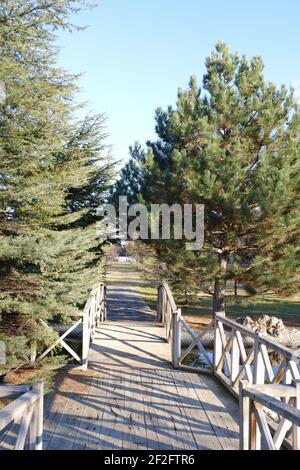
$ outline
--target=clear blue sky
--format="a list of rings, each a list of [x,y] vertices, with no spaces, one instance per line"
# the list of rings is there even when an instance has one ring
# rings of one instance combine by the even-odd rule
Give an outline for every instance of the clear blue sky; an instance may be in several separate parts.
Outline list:
[[[108,115],[107,128],[110,135],[108,142],[113,145],[113,155],[118,159],[127,159],[129,145],[138,140],[142,143],[154,136],[154,112],[156,107],[174,104],[178,87],[186,87],[190,75],[196,74],[200,83],[204,70],[204,61],[219,40],[226,41],[232,50],[248,56],[261,55],[265,64],[265,76],[268,81],[290,85],[294,82],[300,83],[300,0],[211,0],[102,0],[97,9],[82,13],[74,19],[79,25],[89,25],[88,29],[82,32],[59,34],[58,43],[62,47],[61,62],[69,71],[85,73],[80,82],[81,88],[80,99],[89,101],[89,109]]]

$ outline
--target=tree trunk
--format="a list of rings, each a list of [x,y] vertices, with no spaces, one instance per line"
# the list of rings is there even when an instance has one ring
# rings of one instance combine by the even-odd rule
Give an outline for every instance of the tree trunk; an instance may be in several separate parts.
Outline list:
[[[186,306],[188,303],[188,295],[187,288],[186,285],[184,289],[185,302],[184,302]]]
[[[237,297],[238,293],[237,281],[235,279],[234,281],[234,296]]]
[[[225,315],[225,301],[226,287],[226,283],[225,276],[228,263],[227,257],[221,256],[219,259],[220,267],[222,272],[221,275],[215,277],[214,285],[213,304],[213,317],[215,317],[216,313],[220,314]]]
[[[226,282],[221,279],[217,278],[215,278],[214,286],[213,303],[213,316],[215,317],[216,313],[222,314],[225,315],[225,299],[226,287],[225,283]]]

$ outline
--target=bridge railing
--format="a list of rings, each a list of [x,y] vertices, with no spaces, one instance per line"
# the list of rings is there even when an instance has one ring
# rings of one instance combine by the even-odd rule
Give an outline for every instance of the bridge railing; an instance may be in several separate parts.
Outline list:
[[[240,450],[259,450],[262,448],[269,450],[280,450],[288,435],[291,434],[290,447],[294,450],[300,450],[300,381],[294,381],[294,386],[277,384],[263,385],[251,385],[246,381],[240,381],[239,401],[240,413]],[[275,430],[270,424],[269,416],[272,413],[278,416],[278,424]]]
[[[198,334],[193,331],[181,316],[181,311],[177,306],[170,288],[166,282],[161,282],[158,287],[158,303],[157,318],[166,326],[166,337],[171,347],[172,363],[175,368],[182,368],[199,372],[212,373],[238,398],[240,384],[246,380],[248,384],[247,391],[263,393],[268,397],[272,398],[270,407],[264,407],[263,414],[256,411],[252,412],[254,422],[252,431],[255,435],[256,449],[260,448],[261,442],[261,432],[265,434],[263,439],[269,439],[269,446],[273,445],[264,422],[268,421],[273,433],[275,447],[281,446],[292,426],[284,416],[280,415],[283,409],[279,403],[289,407],[293,401],[294,407],[291,413],[295,411],[300,412],[300,406],[299,391],[296,392],[293,383],[300,383],[300,354],[282,345],[271,339],[217,313],[214,321]],[[209,351],[203,346],[202,338],[209,329],[213,333],[214,341],[213,350]],[[182,353],[181,349],[181,341],[183,329],[190,337],[190,344]],[[299,444],[298,425],[297,419],[292,431],[297,437],[297,445]],[[196,349],[196,355],[202,359],[197,362],[193,358],[192,352]],[[273,407],[277,404],[277,410]],[[274,406],[273,400],[277,401]],[[278,392],[282,393],[282,398]]]
[[[42,450],[43,422],[43,382],[36,382],[30,386],[21,385],[15,386],[0,386],[0,400],[12,400],[0,412],[0,449],[8,449],[21,450],[25,449],[32,450]]]
[[[198,335],[191,329],[186,321],[181,317],[181,310],[177,306],[170,288],[166,282],[161,282],[158,286],[158,303],[157,316],[158,320],[164,324],[166,329],[166,337],[171,346],[172,363],[175,368],[183,368],[189,370],[195,370],[200,372],[209,373],[213,373],[213,362],[212,357],[209,352],[207,352],[202,343],[201,340],[203,336],[211,327],[213,323],[211,323],[203,330]],[[203,366],[194,366],[185,364],[184,362],[188,355],[192,352],[194,348],[198,348],[199,352],[203,358],[202,362]],[[191,338],[191,342],[187,348],[183,351],[181,346],[182,330]]]
[[[99,323],[106,321],[107,310],[106,293],[106,286],[102,283],[93,288],[84,309],[83,314],[82,352],[82,369],[86,371],[88,364],[88,356],[89,352],[90,344],[94,342],[95,332],[96,328],[101,324]]]
[[[38,363],[56,347],[60,345],[75,359],[77,363],[81,364],[82,369],[86,370],[88,363],[88,356],[90,345],[90,343],[94,341],[96,327],[102,322],[106,320],[107,305],[106,298],[106,284],[100,283],[93,288],[85,305],[81,318],[79,319],[73,324],[67,328],[68,329],[38,357],[33,360],[32,363]],[[81,355],[79,354],[65,341],[68,336],[78,328],[80,329],[81,333],[82,346],[81,349]],[[51,326],[42,320],[39,322],[46,328],[51,329]]]
[[[166,336],[171,345],[173,364],[176,368],[182,366],[202,371],[202,367],[184,365],[183,361],[197,346],[199,354],[206,360],[205,372],[212,371],[237,398],[239,394],[239,381],[248,380],[250,384],[278,383],[289,384],[294,380],[300,380],[300,353],[284,346],[270,338],[254,331],[220,314],[216,314],[215,319],[197,335],[181,316],[181,310],[177,306],[170,288],[166,282],[161,282],[158,287],[158,302],[157,319],[166,326]],[[201,340],[209,330],[213,333],[214,345],[213,350],[209,351],[204,346]],[[191,341],[185,351],[181,352],[181,338],[183,329],[191,337]]]
[[[293,380],[300,380],[299,363],[300,365],[300,354],[282,345],[271,339],[221,315],[217,314],[215,318],[214,339],[214,373],[233,394],[238,396],[239,392],[239,381],[246,380],[251,384],[291,384]]]
[[[180,326],[181,314],[180,309],[177,308],[173,295],[167,283],[165,282],[161,282],[158,287],[158,291],[157,318],[165,327],[166,331],[166,337],[167,341],[171,344],[171,349],[172,363],[174,367],[178,367],[178,359],[181,353]]]

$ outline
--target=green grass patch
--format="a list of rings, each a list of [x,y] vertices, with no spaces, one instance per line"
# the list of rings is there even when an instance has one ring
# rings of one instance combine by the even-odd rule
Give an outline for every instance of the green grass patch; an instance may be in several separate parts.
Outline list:
[[[235,318],[245,316],[249,316],[252,318],[256,318],[266,314],[270,316],[275,316],[281,318],[285,324],[293,326],[300,326],[300,302],[297,297],[290,299],[281,298],[274,296],[262,296],[259,298],[253,298],[240,295],[236,297],[229,295],[226,300],[226,314],[230,317]],[[204,294],[195,294],[190,301],[186,305],[179,294],[175,289],[174,294],[176,303],[182,310],[183,315],[206,317],[212,315],[212,297]],[[146,302],[152,310],[156,310],[157,294],[157,289],[155,285],[142,286],[136,286]]]

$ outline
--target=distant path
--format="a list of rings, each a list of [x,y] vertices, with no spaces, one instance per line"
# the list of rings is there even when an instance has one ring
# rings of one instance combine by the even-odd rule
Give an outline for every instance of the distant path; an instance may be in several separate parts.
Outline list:
[[[95,342],[91,347],[89,369],[86,373],[78,370],[58,373],[56,391],[46,399],[45,449],[124,449],[172,450],[205,449],[219,450],[226,449],[238,449],[238,404],[228,392],[211,376],[205,376],[172,369],[170,361],[169,345],[165,341],[164,328],[155,322],[155,313],[150,310],[139,293],[137,287],[145,282],[132,267],[113,264],[107,278],[108,288],[108,322],[101,325],[96,334]]]
[[[137,287],[147,283],[132,266],[127,264],[116,263],[111,266],[107,276],[107,291],[108,303],[107,322],[98,329],[90,353],[90,368],[96,367],[99,363],[111,367],[165,368],[170,368],[170,349],[165,340],[165,329],[155,321],[156,315],[145,302]]]
[[[115,263],[111,265],[106,277],[106,281],[108,288],[107,294],[108,296],[108,313],[107,320],[119,322],[127,321],[134,322],[138,321],[141,322],[154,321],[156,315],[147,305],[137,287],[147,284],[147,283],[136,270],[136,269],[127,263]]]

